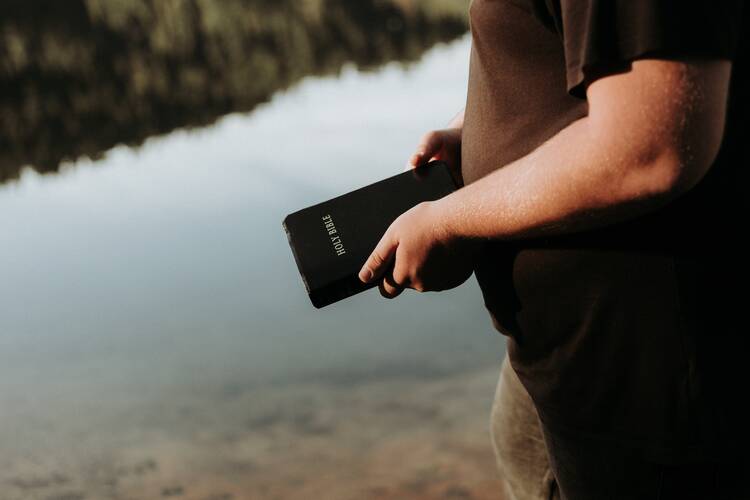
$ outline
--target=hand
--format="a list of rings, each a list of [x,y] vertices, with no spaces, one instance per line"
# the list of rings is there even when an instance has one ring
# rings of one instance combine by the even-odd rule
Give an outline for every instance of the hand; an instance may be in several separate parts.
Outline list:
[[[422,138],[415,154],[411,156],[403,171],[416,168],[426,164],[432,160],[440,160],[447,163],[455,179],[459,186],[463,186],[463,180],[461,174],[460,162],[461,158],[461,140],[462,128],[448,128],[448,129],[432,131],[425,134]]]
[[[367,283],[379,280],[379,288],[382,295],[387,298],[395,298],[407,287],[420,292],[445,290],[459,286],[471,276],[474,268],[474,260],[478,250],[478,242],[460,238],[450,233],[443,223],[441,200],[431,202],[422,202],[398,217],[387,230],[366,262],[359,273],[360,280]]]

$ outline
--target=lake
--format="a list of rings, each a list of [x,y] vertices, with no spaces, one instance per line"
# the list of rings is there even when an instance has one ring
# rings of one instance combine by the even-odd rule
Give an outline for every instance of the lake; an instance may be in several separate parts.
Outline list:
[[[107,499],[179,497],[203,500],[277,498],[497,498],[495,471],[488,431],[489,410],[505,345],[485,310],[475,279],[450,292],[420,294],[409,290],[391,302],[372,290],[318,311],[310,305],[280,222],[288,213],[400,172],[423,132],[442,127],[464,106],[470,37],[457,33],[443,40],[435,36],[360,58],[341,53],[330,57],[309,55],[317,64],[278,72],[281,83],[263,85],[260,74],[207,67],[189,46],[178,59],[167,53],[164,94],[157,92],[155,61],[164,46],[133,43],[149,56],[140,58],[90,19],[121,19],[90,1],[64,31],[39,23],[64,42],[55,67],[43,71],[5,53],[5,116],[0,197],[0,499]],[[120,65],[94,67],[72,70],[75,61],[99,59],[146,67],[119,102]],[[409,30],[409,20],[385,16],[397,39]],[[108,42],[108,50],[86,48],[87,35]],[[33,56],[33,33],[19,42]],[[186,90],[170,80],[175,75],[194,85]],[[245,77],[255,91],[237,90]],[[90,102],[76,95],[101,94]],[[18,15],[19,34],[28,21]],[[68,29],[81,39],[67,40]]]

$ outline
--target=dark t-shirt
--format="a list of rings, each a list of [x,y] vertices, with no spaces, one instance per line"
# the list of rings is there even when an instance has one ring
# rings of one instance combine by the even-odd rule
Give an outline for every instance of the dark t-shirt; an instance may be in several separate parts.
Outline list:
[[[749,22],[741,1],[591,0],[473,0],[471,8],[472,46],[469,87],[463,132],[462,173],[467,184],[525,155],[588,111],[584,81],[588,74],[628,71],[632,59],[694,57],[733,59],[733,68],[727,122],[722,149],[706,177],[691,191],[654,213],[601,229],[556,237],[514,242],[488,242],[475,272],[496,329],[507,335],[510,360],[535,403],[545,426],[604,439],[664,462],[679,462],[745,451],[750,420],[745,401],[750,380],[748,329],[743,323],[745,252],[740,239],[745,225],[748,160],[744,150],[747,111],[746,42],[741,37]]]

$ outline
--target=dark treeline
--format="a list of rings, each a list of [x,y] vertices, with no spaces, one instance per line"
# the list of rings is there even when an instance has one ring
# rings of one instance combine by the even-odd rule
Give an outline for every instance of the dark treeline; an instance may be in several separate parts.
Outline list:
[[[179,128],[208,125],[226,113],[250,110],[306,75],[336,74],[349,61],[362,68],[372,68],[391,60],[414,61],[436,42],[451,40],[467,31],[467,0],[3,0],[0,4],[0,182],[17,177],[21,168],[28,165],[41,172],[55,172],[61,162],[85,156],[95,158],[118,143],[137,145],[149,137]]]

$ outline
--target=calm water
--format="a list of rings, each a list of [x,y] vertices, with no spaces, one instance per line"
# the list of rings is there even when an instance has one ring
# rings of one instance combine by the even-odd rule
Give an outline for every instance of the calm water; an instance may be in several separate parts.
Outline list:
[[[407,293],[389,302],[373,290],[318,311],[309,304],[280,222],[287,213],[399,172],[423,131],[443,126],[465,103],[469,42],[467,36],[450,44],[439,44],[409,68],[395,62],[365,74],[348,65],[338,77],[307,78],[249,113],[230,114],[207,126],[150,138],[138,147],[114,147],[96,161],[85,159],[63,164],[58,174],[40,175],[27,168],[18,179],[0,187],[0,465],[11,469],[75,457],[97,457],[120,445],[124,437],[174,426],[182,403],[213,408],[217,399],[250,391],[261,397],[275,395],[302,381],[319,381],[336,386],[361,387],[372,381],[439,379],[497,364],[503,349],[501,338],[492,328],[474,278],[457,290],[438,294]],[[30,485],[28,499],[40,493]]]

